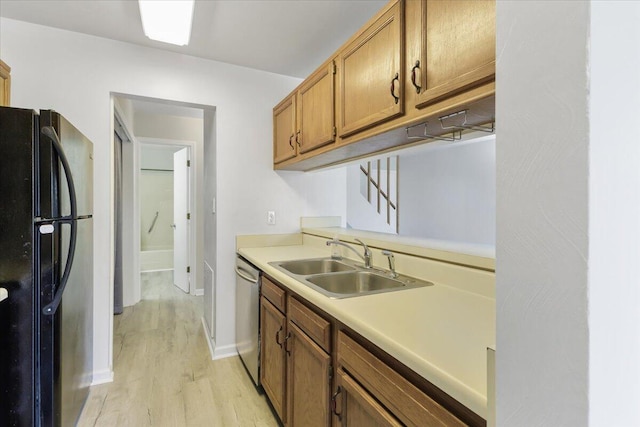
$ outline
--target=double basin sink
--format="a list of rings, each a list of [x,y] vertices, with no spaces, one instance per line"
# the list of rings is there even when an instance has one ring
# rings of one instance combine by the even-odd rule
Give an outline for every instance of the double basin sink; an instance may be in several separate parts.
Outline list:
[[[375,269],[367,269],[349,260],[337,260],[330,258],[316,258],[299,260],[270,262],[269,264],[313,289],[331,298],[343,298],[373,294],[434,285],[433,283],[402,275],[393,278],[390,273]]]

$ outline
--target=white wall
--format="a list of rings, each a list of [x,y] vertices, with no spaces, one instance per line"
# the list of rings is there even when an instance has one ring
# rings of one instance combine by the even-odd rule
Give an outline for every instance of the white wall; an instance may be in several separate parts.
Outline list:
[[[496,77],[497,167],[496,315],[497,319],[497,423],[504,426],[546,425],[588,426],[588,335],[587,308],[588,230],[588,169],[587,52],[589,3],[565,1],[497,2],[497,73]]]
[[[636,124],[640,111],[640,35],[637,25],[640,15],[638,2],[559,2],[497,2],[497,238],[496,278],[497,310],[497,421],[502,426],[540,425],[623,426],[640,425],[640,366],[640,300],[639,296],[640,222],[640,133]]]
[[[216,110],[205,110],[203,119],[204,123],[204,148],[203,152],[204,160],[204,237],[204,284],[204,318],[210,336],[214,343],[216,339],[215,320],[216,307],[215,290],[215,276],[217,269],[217,226],[216,222],[217,196],[217,178],[216,171],[217,167],[216,150]]]
[[[445,145],[426,145],[408,154],[399,152],[399,234],[403,235],[433,239],[478,244],[495,245],[495,136],[483,137],[479,141]]]
[[[377,201],[368,202],[365,196],[361,195],[361,181],[363,174],[360,169],[360,162],[346,166],[347,184],[347,216],[346,221],[348,226],[355,229],[373,231],[385,233],[396,234],[396,224],[394,220],[391,224],[387,224],[386,211],[386,205],[382,215],[377,212]],[[366,161],[365,158],[362,162]]]
[[[639,124],[640,112],[640,2],[607,2],[591,1],[590,86],[589,208],[589,346],[589,423],[593,426],[640,426],[640,282],[640,129]]]
[[[391,153],[398,155],[399,173],[398,200],[399,212],[399,235],[435,240],[495,246],[496,166],[495,135],[477,137],[474,141],[459,142],[454,144],[431,143]],[[353,228],[390,233],[395,233],[395,227],[386,225],[386,217],[379,215],[360,193],[360,173],[358,164],[347,166],[347,221]]]
[[[173,171],[174,166],[173,161],[173,155],[178,149],[177,147],[169,146],[170,147],[146,144],[142,144],[140,148],[140,169],[156,169],[160,170]]]
[[[272,107],[298,83],[297,79],[162,51],[2,18],[0,22],[0,48],[3,60],[12,67],[12,102],[14,106],[37,108],[54,108],[73,123],[95,143],[95,165],[94,316],[94,367],[97,378],[106,377],[111,370],[111,344],[108,337],[112,322],[111,310],[112,250],[110,245],[112,229],[112,142],[111,128],[112,116],[110,94],[114,92],[212,106],[216,106],[217,122],[216,128],[218,200],[217,270],[219,315],[217,341],[218,346],[232,347],[234,342],[234,277],[235,235],[247,233],[287,232],[298,230],[299,216],[345,215],[344,171],[302,174],[273,172],[271,165],[272,148]],[[266,210],[278,210],[278,225],[266,226]]]

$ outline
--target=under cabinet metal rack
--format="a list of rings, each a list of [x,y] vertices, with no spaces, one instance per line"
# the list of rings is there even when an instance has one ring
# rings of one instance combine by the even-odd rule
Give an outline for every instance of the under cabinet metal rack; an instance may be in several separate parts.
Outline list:
[[[441,135],[435,135],[428,132],[428,121],[407,127],[406,130],[407,139],[412,140],[430,139],[449,142],[454,142],[462,139],[462,132],[465,130],[476,131],[488,133],[495,133],[495,121],[492,121],[489,126],[470,125],[467,121],[468,119],[467,110],[462,110],[457,112],[439,117],[440,128],[449,132]],[[422,127],[422,133],[413,133],[411,131],[420,127]],[[462,118],[461,123],[456,123],[456,119]]]

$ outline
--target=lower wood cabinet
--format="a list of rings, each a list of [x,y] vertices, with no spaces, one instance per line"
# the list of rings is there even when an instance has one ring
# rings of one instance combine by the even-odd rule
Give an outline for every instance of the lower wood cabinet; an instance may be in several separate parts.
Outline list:
[[[288,422],[289,426],[320,427],[329,427],[331,424],[330,409],[331,357],[300,329],[290,321],[288,325],[291,336],[287,343],[287,372]]]
[[[285,426],[316,427],[331,427],[330,402],[332,360],[329,351],[330,323],[291,296],[286,296],[284,291],[268,279],[264,277],[261,301],[261,384],[275,411]]]
[[[362,426],[379,427],[402,427],[402,424],[388,411],[381,405],[363,388],[351,377],[342,370],[340,370],[336,379],[336,391],[332,398],[332,405],[334,408],[334,413],[338,421],[337,425],[343,427],[358,427]]]
[[[263,277],[261,304],[261,382],[266,394],[285,427],[332,427],[466,426],[486,426],[486,421],[410,370],[363,338],[359,337],[343,325],[292,293],[277,285],[267,277]]]
[[[286,376],[286,355],[284,345],[286,337],[286,323],[285,316],[268,300],[263,295],[261,298],[261,312],[260,316],[261,326],[261,360],[260,379],[262,386],[270,401],[275,411],[282,421],[286,423],[286,396],[285,392]]]
[[[365,348],[343,332],[339,332],[337,340],[337,358],[340,369],[349,373],[347,381],[352,378],[356,380],[368,394],[374,398],[399,420],[405,426],[465,426],[465,424],[446,409]],[[349,411],[349,399],[347,399],[347,407],[342,409],[347,415]],[[353,406],[358,407],[364,406],[361,402]],[[361,397],[365,394],[360,391],[356,393]],[[362,409],[356,410],[359,414]],[[393,424],[379,424],[383,425],[395,425]]]

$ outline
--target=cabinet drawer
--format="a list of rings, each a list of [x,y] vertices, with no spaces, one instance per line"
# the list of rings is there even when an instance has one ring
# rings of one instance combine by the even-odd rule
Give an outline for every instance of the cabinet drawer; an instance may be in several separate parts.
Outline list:
[[[464,426],[465,424],[394,370],[352,339],[342,332],[339,332],[337,345],[338,363],[346,371],[403,423],[408,426]]]
[[[286,308],[285,301],[285,291],[266,277],[263,275],[262,284],[262,295],[272,303],[279,310],[284,313]]]
[[[288,305],[288,318],[308,335],[321,347],[326,351],[330,353],[331,333],[331,327],[330,323],[295,299],[290,297]]]

